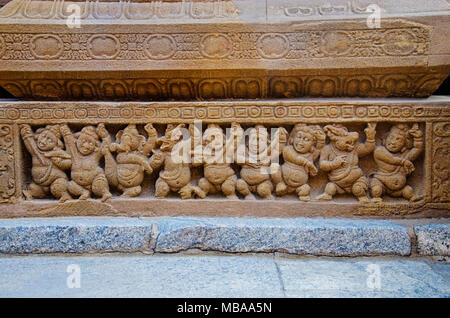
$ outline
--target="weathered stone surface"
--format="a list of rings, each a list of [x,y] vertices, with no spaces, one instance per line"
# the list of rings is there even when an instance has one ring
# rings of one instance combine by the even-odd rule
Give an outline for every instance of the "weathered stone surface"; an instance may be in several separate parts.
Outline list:
[[[284,288],[287,297],[407,297],[450,297],[450,291],[449,278],[442,275],[442,270],[450,268],[450,264],[438,264],[442,269],[438,270],[434,268],[434,264],[425,261],[409,260],[383,260],[375,259],[335,260],[301,260],[277,258],[276,263],[280,270]]]
[[[419,254],[423,255],[442,256],[450,256],[450,224],[435,224],[419,226],[413,227],[417,237],[417,246]]]
[[[211,250],[227,252],[284,252],[298,254],[341,256],[376,255],[408,255],[410,251],[410,240],[406,228],[384,221],[347,220],[337,219],[306,219],[302,218],[288,219],[266,219],[230,218],[218,219],[171,218],[158,221],[158,228],[160,232],[155,249],[158,252],[175,252],[195,248],[203,250]]]
[[[450,269],[450,264],[440,264],[414,260],[352,258],[335,260],[311,258],[303,259],[257,256],[233,256],[177,255],[129,256],[115,255],[111,256],[80,257],[38,256],[4,257],[0,258],[0,297],[189,297],[387,297],[450,297],[450,278],[441,274]],[[367,283],[370,273],[367,269],[369,265],[379,267],[380,278],[380,288],[370,288]],[[72,272],[67,271],[69,265],[78,266],[80,277],[80,288],[68,288],[67,281]]]
[[[172,253],[193,249],[228,252],[284,252],[298,254],[340,256],[381,255],[410,255],[410,241],[406,228],[387,221],[377,221],[338,219],[323,219],[289,218],[285,219],[267,218],[256,219],[244,218],[123,218],[116,218],[73,218],[29,219],[6,219],[0,221],[0,252],[5,254],[48,253],[135,252],[141,251]]]
[[[13,254],[38,253],[82,253],[105,252],[126,252],[147,251],[151,250],[152,229],[151,224],[146,224],[136,219],[122,218],[57,218],[53,219],[32,219],[0,220],[0,253]]]

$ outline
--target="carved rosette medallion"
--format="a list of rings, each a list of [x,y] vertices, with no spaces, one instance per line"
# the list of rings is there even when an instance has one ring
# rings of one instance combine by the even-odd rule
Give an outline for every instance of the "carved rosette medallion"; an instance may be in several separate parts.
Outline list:
[[[41,59],[56,59],[62,54],[64,47],[62,40],[58,36],[47,34],[42,35],[38,35],[34,36],[31,40],[30,47],[32,53],[36,58]]]
[[[289,40],[284,35],[275,33],[269,33],[261,36],[258,40],[256,44],[258,53],[264,58],[273,59],[277,59],[282,58],[288,53],[289,49]]]
[[[225,58],[231,54],[232,48],[232,42],[227,35],[223,34],[218,34],[208,34],[203,37],[200,44],[200,50],[203,56],[214,59],[221,58]]]
[[[171,36],[167,35],[161,35],[152,35],[148,37],[144,43],[145,51],[150,59],[161,60],[168,59],[175,54],[176,50],[176,42]]]
[[[95,59],[114,59],[120,52],[120,43],[118,39],[114,36],[110,34],[102,34],[104,35],[98,34],[100,35],[93,35],[88,41],[87,49],[91,57]]]

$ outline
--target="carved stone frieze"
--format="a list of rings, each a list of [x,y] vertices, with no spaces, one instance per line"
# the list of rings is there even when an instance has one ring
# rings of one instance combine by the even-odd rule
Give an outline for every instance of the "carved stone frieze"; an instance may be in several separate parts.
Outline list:
[[[277,202],[280,208],[297,201],[289,215],[345,215],[345,206],[349,215],[378,215],[403,216],[421,213],[428,215],[445,215],[448,211],[448,183],[445,164],[448,145],[449,101],[445,98],[433,98],[422,101],[349,100],[345,103],[333,101],[295,100],[283,102],[275,101],[181,102],[176,104],[169,102],[140,103],[136,102],[109,103],[104,102],[3,102],[0,106],[1,143],[4,169],[1,192],[5,202],[17,201],[18,207],[45,207],[45,213],[68,213],[81,201],[107,205],[101,210],[116,214],[128,210],[124,202],[136,201],[130,211],[136,215],[147,215],[144,202],[194,201],[198,210],[211,199],[221,206],[237,205],[255,212],[262,209],[264,215],[271,215],[265,208],[275,208],[271,203],[262,208],[258,202]],[[21,149],[11,148],[14,138],[21,138]],[[336,207],[336,211],[324,209],[324,203]],[[427,170],[425,163],[431,156],[432,168]],[[18,180],[15,165],[18,161],[21,169]],[[18,194],[17,186],[24,191]],[[431,189],[431,198],[426,194]]]

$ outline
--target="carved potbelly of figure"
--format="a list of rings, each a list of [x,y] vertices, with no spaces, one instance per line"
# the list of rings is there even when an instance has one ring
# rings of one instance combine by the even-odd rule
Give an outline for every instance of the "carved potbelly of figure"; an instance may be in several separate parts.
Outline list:
[[[31,173],[33,182],[29,186],[28,190],[24,191],[24,194],[27,199],[36,198],[43,198],[50,193],[61,202],[71,199],[71,197],[67,190],[68,178],[64,171],[70,168],[72,163],[70,155],[62,149],[63,145],[59,129],[59,125],[48,125],[44,128],[39,128],[34,135],[31,128],[27,123],[20,126],[21,136],[28,151],[32,157],[32,166]]]
[[[320,126],[311,126],[303,124],[296,124],[290,134],[288,143],[282,151],[284,162],[280,169],[276,173],[271,176],[276,186],[275,192],[279,196],[289,193],[296,192],[300,200],[305,201],[310,201],[310,186],[307,184],[309,175],[316,176],[318,171],[314,164],[320,154],[320,150],[324,145],[326,136]]]
[[[100,166],[100,160],[105,152],[106,147],[110,146],[110,136],[103,124],[99,124],[97,129],[93,126],[84,126],[81,131],[73,135],[70,129],[67,125],[63,125],[60,129],[65,141],[66,146],[72,157],[71,181],[69,182],[68,189],[71,194],[78,196],[80,200],[85,200],[91,197],[91,193],[101,198],[103,202],[112,197],[109,188],[108,182],[103,169]],[[99,137],[102,138],[102,142],[99,141]]]
[[[105,148],[105,173],[110,184],[116,187],[123,192],[122,197],[137,197],[142,191],[141,185],[144,179],[144,172],[151,174],[153,170],[150,165],[148,157],[150,152],[153,150],[156,144],[157,132],[151,124],[146,124],[145,129],[148,135],[148,139],[140,135],[135,125],[131,124],[124,129],[119,131],[116,135],[116,143],[112,143],[109,148]],[[117,152],[116,160],[112,155],[111,152]]]
[[[161,145],[159,150],[154,152],[150,160],[151,167],[155,170],[163,166],[155,185],[155,196],[158,198],[165,198],[171,191],[179,193],[182,199],[189,199],[196,195],[204,199],[206,196],[205,192],[198,187],[191,184],[191,175],[190,164],[178,156],[178,153],[173,153],[172,151],[177,144],[180,149],[184,147],[182,143],[186,143],[185,146],[191,149],[191,140],[183,141],[181,130],[184,126],[182,124],[175,127],[172,125],[168,125],[164,137],[160,138]]]
[[[408,124],[398,124],[391,127],[387,137],[382,145],[377,147],[374,152],[374,160],[377,165],[377,169],[370,181],[370,186],[372,197],[374,202],[381,202],[383,193],[386,193],[394,197],[403,197],[408,200],[413,201],[421,200],[419,196],[415,195],[412,187],[406,184],[407,176],[415,170],[414,164],[412,162],[420,155],[424,148],[423,135],[415,123],[410,130]]]
[[[326,145],[321,151],[320,156],[320,168],[328,173],[328,177],[329,181],[326,186],[324,193],[317,197],[318,200],[331,200],[335,194],[351,193],[358,198],[361,203],[368,203],[367,193],[369,184],[367,180],[359,166],[359,158],[367,155],[375,149],[375,130],[376,124],[369,123],[365,131],[367,141],[363,144],[358,142],[359,134],[356,132],[349,132],[346,127],[339,124],[325,126],[324,130],[330,140],[330,144]]]
[[[271,178],[271,151],[269,135],[266,128],[262,125],[256,125],[250,132],[249,136],[248,147],[245,148],[245,162],[241,164],[240,177],[236,185],[237,190],[248,200],[255,200],[253,193],[257,193],[262,199],[274,199],[272,192],[274,188]],[[282,131],[285,132],[283,127]]]
[[[237,178],[234,171],[231,167],[231,159],[229,156],[232,152],[226,149],[234,149],[233,145],[234,141],[233,137],[227,140],[225,135],[221,127],[214,124],[209,124],[203,135],[203,143],[202,160],[204,175],[204,177],[199,180],[199,186],[206,194],[211,193],[222,192],[229,199],[237,199],[235,191]]]

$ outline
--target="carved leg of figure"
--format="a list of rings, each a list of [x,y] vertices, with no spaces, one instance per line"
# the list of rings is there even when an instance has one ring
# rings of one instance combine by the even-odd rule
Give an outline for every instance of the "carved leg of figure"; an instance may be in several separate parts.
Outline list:
[[[206,197],[206,193],[201,189],[199,187],[189,184],[183,187],[178,191],[182,199],[189,199],[193,198],[193,194],[194,194],[203,199]]]
[[[34,183],[31,183],[28,189],[23,192],[26,199],[26,200],[30,200],[34,198],[45,198],[47,194],[49,188],[38,185],[33,182]]]
[[[236,188],[238,191],[240,193],[245,196],[245,200],[255,200],[255,198],[253,194],[252,194],[248,185],[243,179],[239,179],[236,183]]]
[[[272,179],[275,185],[275,192],[277,196],[282,196],[288,193],[288,188],[282,178],[282,173],[280,168],[278,168],[278,170],[274,173],[272,175]]]
[[[136,197],[140,195],[142,191],[142,187],[140,186],[134,186],[136,187],[127,188],[123,188],[123,192],[121,196],[122,197]]]
[[[337,192],[337,188],[335,184],[331,182],[328,182],[326,186],[323,194],[319,195],[316,199],[320,201],[330,201],[336,193]]]
[[[238,198],[235,192],[237,177],[233,175],[234,176],[230,176],[227,180],[226,179],[223,183],[221,187],[222,192],[223,192],[228,199],[238,199]]]
[[[79,200],[86,200],[90,198],[90,191],[77,184],[76,182],[72,181],[70,181],[68,185],[68,188],[69,192],[75,196],[79,196]]]
[[[101,197],[101,201],[104,202],[111,198],[113,196],[112,195],[109,190],[109,185],[105,175],[103,174],[98,174],[94,179],[92,183],[92,192],[97,196]]]
[[[310,187],[308,184],[304,184],[296,189],[297,194],[299,198],[299,200],[306,202],[310,201]]]
[[[367,197],[368,183],[366,178],[365,177],[361,177],[353,184],[352,188],[352,192],[358,199],[360,203],[369,203],[369,199]]]
[[[170,191],[170,187],[169,186],[163,179],[159,178],[158,178],[155,184],[155,197],[158,198],[166,198]]]
[[[60,200],[58,201],[62,203],[68,200],[71,200],[72,198],[68,192],[67,190],[67,186],[68,182],[67,180],[63,178],[59,178],[52,183],[50,187],[50,191],[55,198],[59,199]]]
[[[192,189],[193,193],[195,193],[198,197],[202,199],[206,198],[206,194],[200,187],[196,186],[190,185]]]
[[[370,188],[372,199],[371,201],[377,203],[381,203],[382,201],[383,189],[384,187],[381,181],[375,178],[372,178],[370,182]]]
[[[283,196],[283,195],[287,194],[288,190],[288,188],[286,184],[282,181],[276,185],[275,193],[279,196]]]
[[[270,200],[274,199],[273,195],[272,194],[273,189],[273,185],[271,181],[267,180],[257,186],[257,191],[258,195],[265,199]]]
[[[206,193],[204,194],[213,193],[215,192],[215,188],[213,184],[212,184],[205,178],[201,178],[198,183],[199,187]]]
[[[415,202],[420,200],[422,198],[414,194],[414,191],[412,187],[408,185],[404,187],[402,191],[402,194],[404,198],[412,202]]]
[[[183,187],[178,191],[181,197],[181,199],[190,199],[192,198],[192,194],[193,190],[191,185],[189,184]]]

